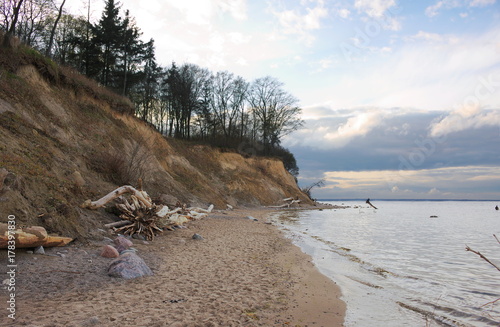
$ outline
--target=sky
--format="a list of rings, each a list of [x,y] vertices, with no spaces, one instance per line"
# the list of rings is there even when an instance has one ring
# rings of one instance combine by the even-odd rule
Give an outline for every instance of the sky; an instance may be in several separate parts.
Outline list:
[[[251,0],[121,0],[122,10],[128,9],[142,31],[144,40],[155,39],[157,61],[166,67],[172,62],[197,64],[215,72],[227,70],[250,81],[258,77],[272,76],[284,83],[285,90],[299,99],[305,123],[303,128],[285,137],[282,144],[295,154],[300,170],[299,185],[306,186],[324,178],[325,187],[313,189],[313,197],[320,199],[477,199],[500,200],[500,0],[426,0],[420,1],[398,0]],[[104,1],[91,0],[92,15],[97,22],[101,14]],[[85,13],[80,9],[67,6],[71,13]]]

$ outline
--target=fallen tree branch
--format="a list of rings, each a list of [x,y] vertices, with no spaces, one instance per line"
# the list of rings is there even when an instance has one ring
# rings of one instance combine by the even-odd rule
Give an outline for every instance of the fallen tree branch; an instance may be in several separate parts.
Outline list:
[[[153,204],[151,199],[147,193],[143,191],[140,191],[129,185],[125,185],[120,187],[109,193],[100,199],[95,201],[88,200],[84,202],[81,206],[82,208],[86,208],[94,210],[104,206],[108,203],[119,197],[124,194],[130,193],[135,196],[137,200],[147,208],[152,208]]]
[[[492,304],[496,303],[496,302],[500,301],[500,298],[497,299],[493,301],[491,301],[480,306],[482,307]]]
[[[129,220],[121,220],[116,222],[110,223],[103,225],[107,228],[120,227],[127,225],[131,223]]]
[[[499,244],[500,244],[500,241],[494,233],[493,235],[495,239],[496,239]]]
[[[489,260],[489,259],[482,254],[478,251],[476,251],[472,249],[468,246],[466,244],[466,251],[470,251],[470,252],[474,253],[479,256],[484,260],[494,267],[499,271],[500,271],[500,268]]]
[[[287,199],[283,199],[283,201],[288,202],[282,205],[270,206],[267,207],[272,208],[286,208],[284,207],[290,208],[291,205],[296,204],[300,204],[301,200],[295,200],[292,198],[285,198]]]

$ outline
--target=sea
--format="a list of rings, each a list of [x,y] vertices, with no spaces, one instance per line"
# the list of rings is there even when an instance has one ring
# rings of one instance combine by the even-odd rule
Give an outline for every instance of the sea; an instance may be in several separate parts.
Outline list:
[[[492,264],[500,267],[500,243],[494,235],[500,240],[500,212],[494,209],[500,203],[489,201],[394,201],[370,200],[377,210],[369,206],[363,201],[320,201],[323,203],[346,207],[341,209],[307,210],[291,210],[278,212],[271,217],[273,224],[278,225],[303,251],[311,256],[316,267],[341,287],[342,298],[347,304],[345,326],[349,327],[454,326],[500,326],[500,300],[494,301],[500,298],[500,272]],[[466,250],[466,246],[484,256]]]

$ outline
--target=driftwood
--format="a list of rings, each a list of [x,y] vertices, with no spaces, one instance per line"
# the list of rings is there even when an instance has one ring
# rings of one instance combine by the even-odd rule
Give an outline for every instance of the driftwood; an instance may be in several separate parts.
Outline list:
[[[144,206],[150,208],[153,206],[152,200],[149,196],[145,191],[140,191],[129,185],[125,185],[116,189],[100,199],[96,201],[86,200],[81,206],[82,208],[86,208],[94,210],[104,206],[108,203],[121,196],[124,194],[130,193],[134,195],[137,200]]]
[[[471,252],[477,255],[482,259],[488,263],[492,266],[499,271],[500,271],[500,267],[489,260],[488,258],[478,251],[471,249],[467,244],[465,250],[469,252]],[[495,300],[487,303],[481,306],[482,307],[492,304],[494,304],[499,301],[500,301],[500,298],[499,298]],[[494,233],[493,236],[500,245],[500,241],[498,238]]]
[[[378,208],[374,206],[370,201],[370,199],[367,199],[366,202],[368,204],[375,209],[376,209]]]
[[[9,234],[14,236],[15,242],[15,248],[32,248],[40,246],[49,247],[64,246],[73,240],[72,238],[55,236],[49,236],[45,228],[38,226],[19,228],[9,231],[8,224],[0,223],[0,248],[8,248]]]
[[[142,184],[138,190],[131,186],[127,185],[118,188],[100,199],[95,201],[87,200],[81,206],[82,208],[95,209],[103,207],[112,201],[119,200],[120,203],[115,204],[116,208],[120,211],[119,217],[123,220],[104,225],[109,228],[113,228],[115,232],[122,233],[126,235],[140,234],[149,240],[154,239],[155,234],[163,232],[164,229],[172,230],[174,226],[179,226],[192,219],[200,219],[204,217],[213,210],[214,206],[212,205],[207,209],[192,207],[188,208],[184,205],[179,204],[181,207],[171,210],[165,205],[158,205],[154,203],[146,192],[142,190]],[[128,199],[123,198],[126,194],[130,195]]]
[[[104,226],[107,228],[121,227],[126,225],[130,224],[130,221],[128,220],[121,220],[116,222],[105,224]]]
[[[286,198],[282,200],[286,202],[286,203],[282,205],[273,206],[269,206],[269,208],[286,208],[284,207],[290,208],[291,205],[296,204],[300,204],[301,200],[290,197],[291,198]]]

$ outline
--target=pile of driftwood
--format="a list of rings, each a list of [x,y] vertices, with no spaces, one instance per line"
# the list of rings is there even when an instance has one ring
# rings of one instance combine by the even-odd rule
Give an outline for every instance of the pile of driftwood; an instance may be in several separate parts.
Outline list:
[[[173,230],[174,227],[179,226],[190,220],[199,219],[205,216],[213,210],[213,205],[206,209],[192,207],[188,208],[183,205],[171,210],[168,206],[155,204],[146,192],[140,186],[139,190],[129,185],[125,185],[120,187],[98,200],[94,201],[88,200],[83,203],[81,207],[95,210],[104,206],[112,201],[115,201],[115,207],[120,212],[119,217],[123,220],[105,225],[106,227],[113,228],[117,233],[121,233],[125,235],[132,235],[136,234],[144,236],[148,240],[153,240],[156,234],[165,230]],[[128,199],[124,197],[128,194]]]

